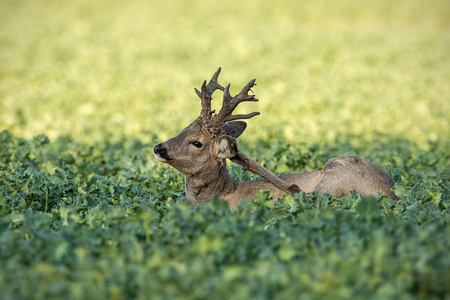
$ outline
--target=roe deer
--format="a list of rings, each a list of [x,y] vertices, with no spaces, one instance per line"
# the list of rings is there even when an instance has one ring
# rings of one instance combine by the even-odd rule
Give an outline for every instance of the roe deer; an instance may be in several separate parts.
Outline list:
[[[237,96],[231,97],[229,90],[230,83],[224,88],[217,81],[221,69],[219,68],[207,85],[205,80],[200,91],[194,89],[201,100],[201,114],[196,120],[174,137],[154,147],[154,153],[159,161],[167,163],[185,175],[185,186],[186,196],[194,205],[207,202],[215,195],[227,201],[231,209],[235,209],[242,199],[254,197],[259,190],[271,190],[274,201],[286,194],[304,191],[308,197],[311,192],[316,191],[320,194],[328,192],[339,197],[349,195],[351,190],[355,190],[363,195],[376,195],[380,193],[396,199],[390,190],[394,185],[394,181],[390,175],[379,167],[357,156],[346,156],[329,159],[322,170],[303,173],[288,174],[277,177],[245,154],[238,150],[237,138],[241,135],[247,126],[246,122],[234,120],[251,118],[259,114],[259,112],[240,115],[231,114],[239,103],[246,101],[258,101],[255,96],[247,94],[255,84],[255,79],[251,80]],[[234,162],[241,164],[244,168],[261,176],[266,179],[246,182],[240,182],[233,179],[228,173],[225,162],[227,158]],[[223,98],[222,107],[217,115],[211,108],[212,93],[218,89],[223,91]]]

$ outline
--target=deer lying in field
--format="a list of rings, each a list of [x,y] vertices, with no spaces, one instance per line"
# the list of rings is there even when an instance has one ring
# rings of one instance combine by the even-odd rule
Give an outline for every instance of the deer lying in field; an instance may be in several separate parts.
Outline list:
[[[243,132],[248,124],[238,119],[249,119],[259,114],[259,112],[240,115],[231,114],[239,103],[246,101],[258,101],[255,96],[247,94],[255,84],[255,80],[251,80],[237,96],[231,97],[229,90],[230,83],[224,88],[217,81],[221,69],[219,68],[207,85],[204,81],[200,91],[194,89],[201,100],[201,115],[192,123],[181,131],[177,136],[155,146],[154,151],[157,159],[162,162],[167,163],[185,175],[185,186],[186,196],[194,205],[207,202],[215,195],[227,201],[231,209],[236,208],[242,199],[254,197],[259,190],[271,190],[274,201],[286,194],[304,191],[308,197],[311,192],[316,191],[320,194],[328,192],[339,197],[349,195],[351,190],[355,190],[363,195],[376,195],[380,192],[394,199],[397,197],[390,192],[394,184],[392,177],[386,172],[377,166],[357,156],[344,156],[328,160],[323,169],[314,172],[288,174],[277,177],[238,149],[237,139]],[[226,158],[241,165],[246,169],[263,177],[265,179],[246,182],[240,182],[233,179],[229,174],[226,167]],[[211,108],[212,93],[217,90],[223,91],[223,100],[222,107],[217,115]]]

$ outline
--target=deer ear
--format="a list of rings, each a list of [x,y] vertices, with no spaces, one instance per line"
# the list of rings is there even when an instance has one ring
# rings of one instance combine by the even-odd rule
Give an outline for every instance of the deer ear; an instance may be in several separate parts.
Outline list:
[[[241,121],[236,121],[232,122],[228,122],[221,126],[221,128],[226,134],[235,138],[237,138],[243,133],[247,126],[247,125],[245,122]]]
[[[235,157],[238,153],[238,144],[236,138],[233,137],[228,135],[222,135],[216,143],[216,147],[217,153],[218,158],[223,159]]]

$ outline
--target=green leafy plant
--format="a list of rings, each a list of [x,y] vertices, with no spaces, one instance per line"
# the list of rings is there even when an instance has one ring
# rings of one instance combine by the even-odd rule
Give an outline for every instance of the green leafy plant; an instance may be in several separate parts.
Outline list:
[[[14,137],[10,132],[2,132],[3,147],[10,150],[2,153],[1,160],[6,163],[0,171],[0,209],[1,213],[0,258],[3,267],[0,273],[1,294],[7,298],[56,298],[69,294],[71,298],[90,297],[134,298],[139,297],[178,297],[207,298],[213,293],[221,298],[257,297],[262,298],[290,297],[299,294],[310,297],[328,297],[332,294],[344,298],[348,296],[360,297],[367,294],[390,298],[408,295],[442,297],[447,294],[446,283],[450,278],[448,252],[450,187],[447,168],[432,176],[419,172],[411,178],[397,183],[395,190],[400,199],[395,201],[383,196],[360,197],[357,193],[340,199],[330,195],[313,195],[315,205],[301,193],[287,196],[273,204],[270,193],[260,192],[255,199],[244,200],[235,212],[231,212],[224,201],[214,198],[209,204],[193,207],[185,200],[181,175],[162,166],[145,169],[147,156],[140,156],[142,148],[136,147],[136,141],[125,141],[116,147],[96,146],[106,150],[99,156],[94,155],[89,146],[67,141],[53,143],[43,136],[28,141]],[[390,165],[389,171],[398,174],[399,170]],[[133,161],[134,168],[130,170],[127,161]],[[242,170],[232,168],[238,177]],[[121,157],[121,165],[114,160]],[[69,148],[72,156],[67,160]]]

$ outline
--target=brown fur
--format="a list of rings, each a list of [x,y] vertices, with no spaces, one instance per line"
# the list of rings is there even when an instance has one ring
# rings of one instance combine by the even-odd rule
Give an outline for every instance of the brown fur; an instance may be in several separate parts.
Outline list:
[[[181,131],[179,135],[157,146],[165,150],[167,157],[163,158],[161,154],[155,153],[158,159],[171,165],[185,175],[185,184],[186,196],[194,205],[208,202],[213,195],[217,196],[227,201],[232,209],[236,208],[242,199],[254,197],[259,190],[266,190],[271,191],[274,199],[280,198],[287,193],[275,186],[266,179],[246,182],[240,182],[233,179],[226,170],[225,158],[218,158],[217,139],[211,139],[208,134],[203,132],[200,124],[196,121]],[[390,191],[395,182],[389,174],[377,166],[357,156],[345,156],[329,159],[322,170],[304,173],[296,173],[283,175],[279,177],[288,183],[295,184],[306,193],[316,191],[320,194],[328,192],[339,197],[349,195],[351,191],[355,190],[363,195],[377,195],[379,192],[392,198],[397,198]],[[197,140],[203,144],[202,149],[198,149],[190,143]],[[236,153],[229,153],[230,159]]]
[[[237,138],[246,129],[246,123],[241,121],[229,122],[238,119],[248,119],[260,113],[254,113],[243,115],[231,115],[233,110],[240,102],[247,101],[257,102],[253,95],[247,95],[255,80],[250,81],[239,94],[234,97],[229,96],[229,84],[225,89],[216,82],[220,69],[215,74],[209,84],[204,83],[201,91],[195,90],[202,101],[202,113],[194,122],[184,129],[175,137],[155,146],[154,151],[158,160],[169,164],[185,175],[185,186],[186,196],[194,205],[210,201],[212,196],[217,196],[227,201],[232,209],[236,208],[242,199],[253,198],[259,190],[271,190],[274,200],[278,199],[287,193],[301,190],[308,194],[316,190],[320,194],[328,192],[339,197],[349,195],[351,191],[355,190],[363,195],[376,195],[380,193],[396,199],[390,190],[394,186],[395,182],[389,174],[377,166],[357,156],[344,156],[328,160],[323,169],[314,172],[288,174],[277,177],[253,160],[238,150]],[[267,179],[246,182],[240,182],[232,179],[227,170],[225,162],[227,158],[242,165],[249,170],[258,174]],[[223,108],[218,115],[214,115],[210,108],[211,96],[215,89],[220,89],[224,91],[224,101]]]

